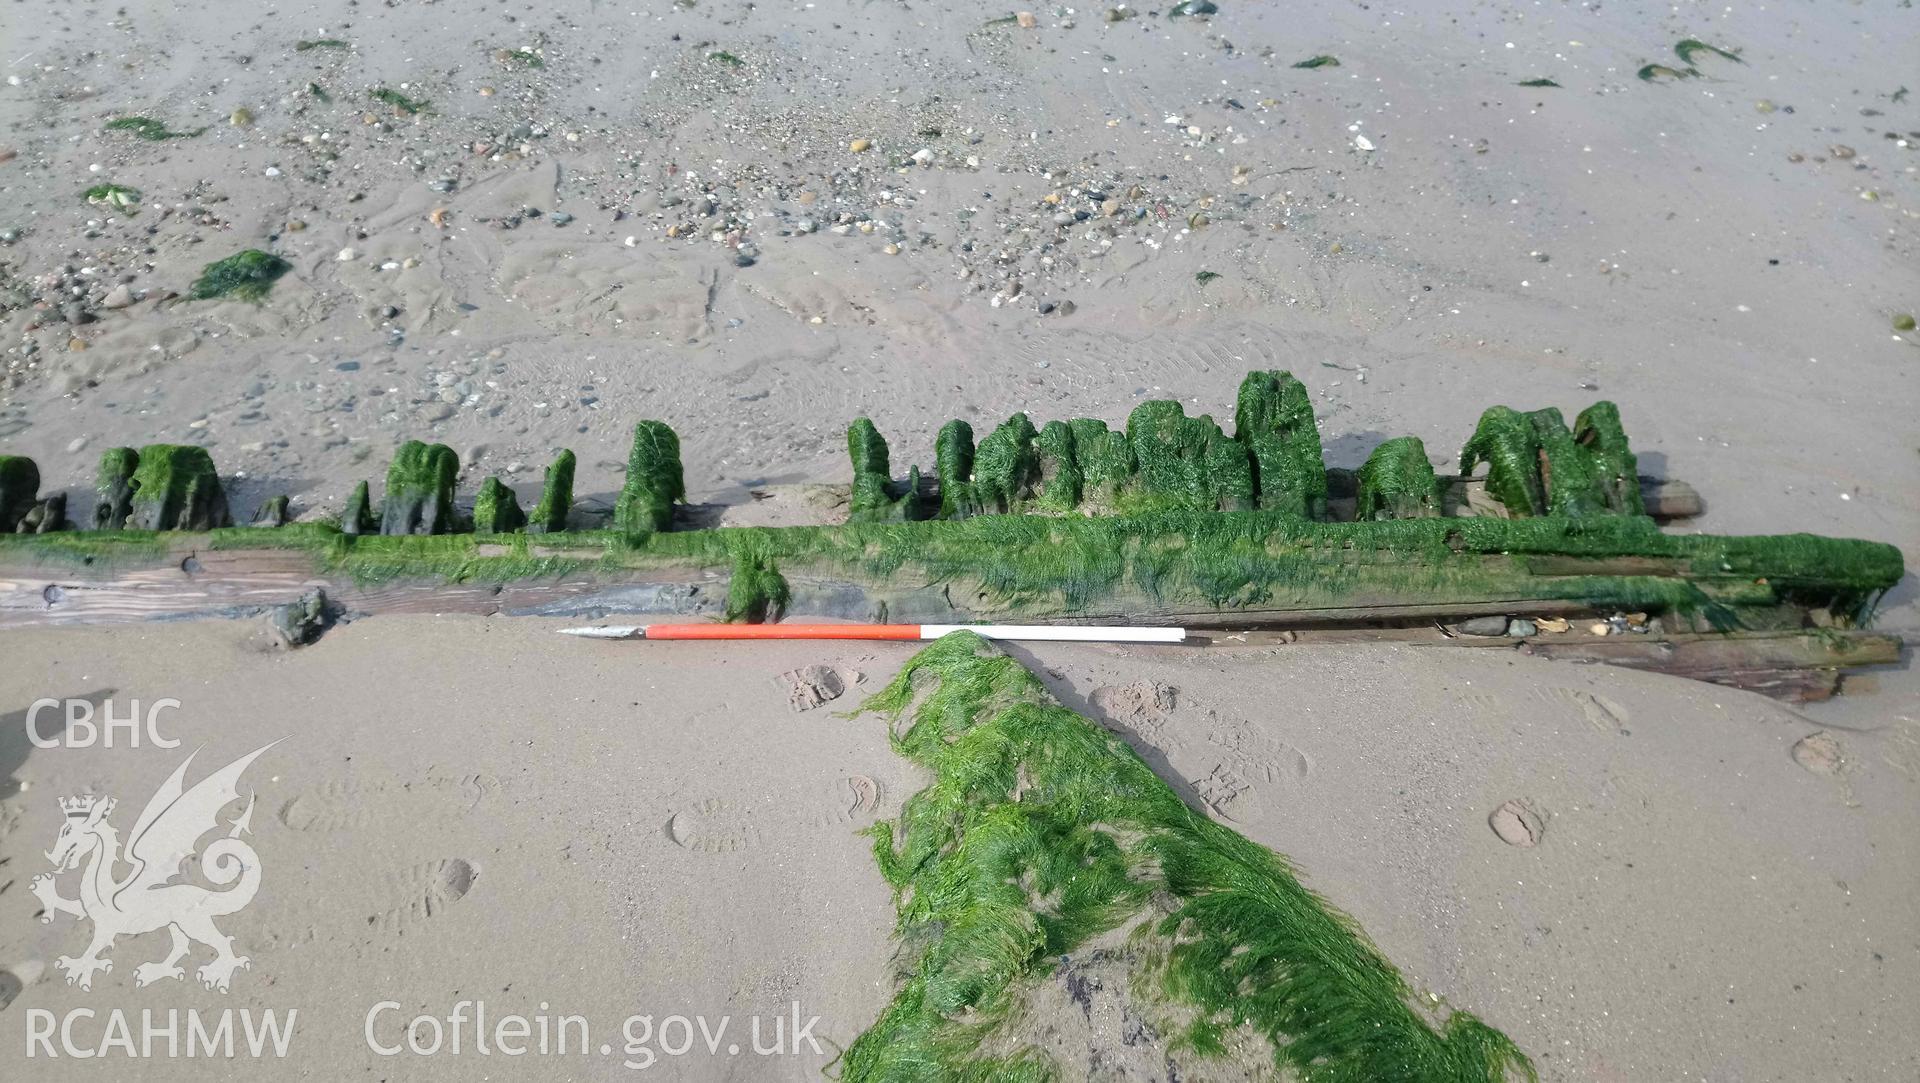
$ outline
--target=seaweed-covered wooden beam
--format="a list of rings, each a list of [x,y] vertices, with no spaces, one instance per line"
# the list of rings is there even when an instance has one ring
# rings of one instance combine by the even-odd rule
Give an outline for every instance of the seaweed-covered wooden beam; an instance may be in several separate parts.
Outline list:
[[[113,448],[98,465],[96,531],[65,531],[65,508],[39,496],[41,470],[26,458],[1,456],[0,625],[232,614],[290,600],[317,584],[355,610],[707,615],[722,620],[775,621],[788,614],[873,621],[1160,621],[1200,627],[1278,627],[1644,611],[1668,633],[1843,632],[1860,624],[1905,570],[1898,550],[1878,543],[1797,535],[1738,538],[1662,534],[1653,517],[1697,512],[1699,498],[1683,485],[1641,479],[1614,406],[1596,402],[1567,425],[1557,410],[1488,409],[1462,453],[1462,465],[1488,464],[1484,476],[1438,476],[1416,437],[1384,441],[1357,472],[1325,467],[1305,388],[1285,372],[1253,372],[1239,389],[1232,433],[1171,401],[1141,403],[1119,430],[1090,418],[1035,422],[1017,413],[976,441],[973,427],[957,419],[939,430],[932,478],[894,473],[897,455],[870,419],[856,419],[846,437],[853,475],[846,522],[797,527],[676,530],[686,495],[679,437],[661,420],[639,422],[610,530],[570,530],[574,456],[558,451],[530,516],[499,478],[485,478],[469,510],[456,503],[460,464],[451,448],[411,440],[396,452],[377,510],[367,482],[357,483],[340,519],[233,531],[212,459],[199,447]],[[283,522],[281,503],[255,525]]]

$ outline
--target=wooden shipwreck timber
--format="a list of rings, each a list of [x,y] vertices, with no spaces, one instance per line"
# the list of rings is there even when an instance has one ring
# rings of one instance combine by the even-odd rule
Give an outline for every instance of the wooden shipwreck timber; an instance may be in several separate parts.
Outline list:
[[[1568,425],[1557,410],[1488,409],[1461,455],[1463,477],[1438,477],[1417,438],[1386,440],[1358,471],[1328,470],[1305,388],[1285,372],[1255,372],[1240,387],[1232,433],[1168,400],[1140,404],[1120,431],[1089,418],[1037,426],[1019,413],[980,439],[960,420],[940,430],[932,474],[896,476],[885,438],[863,417],[847,433],[854,477],[838,522],[804,526],[688,528],[678,438],[662,421],[639,423],[612,521],[597,523],[573,502],[573,454],[561,451],[530,511],[499,478],[485,478],[470,508],[456,505],[457,457],[445,445],[403,444],[389,470],[378,509],[362,482],[338,521],[288,523],[284,496],[263,506],[253,526],[233,527],[213,462],[201,447],[115,448],[102,457],[92,529],[70,529],[63,494],[42,498],[36,464],[0,455],[0,626],[246,615],[294,602],[318,586],[344,612],[456,612],[569,616],[664,614],[759,622],[788,616],[930,623],[1078,621],[1181,624],[1229,638],[1387,638],[1416,643],[1493,646],[1662,670],[1803,699],[1832,693],[1842,669],[1897,661],[1899,640],[1863,630],[1876,599],[1903,576],[1902,555],[1888,544],[1802,535],[1726,537],[1663,533],[1655,520],[1696,513],[1699,502],[1685,486],[1641,478],[1612,403],[1595,403]]]

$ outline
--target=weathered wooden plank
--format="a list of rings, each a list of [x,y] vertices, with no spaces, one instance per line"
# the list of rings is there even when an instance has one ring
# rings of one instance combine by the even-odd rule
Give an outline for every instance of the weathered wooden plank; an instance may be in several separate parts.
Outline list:
[[[1859,630],[1702,634],[1592,636],[1579,631],[1558,635],[1545,634],[1519,639],[1446,635],[1438,626],[1421,627],[1265,630],[1211,636],[1210,643],[1227,648],[1382,643],[1416,647],[1517,651],[1559,661],[1621,666],[1743,689],[1794,703],[1825,699],[1837,691],[1845,670],[1897,663],[1904,645],[1900,636]]]

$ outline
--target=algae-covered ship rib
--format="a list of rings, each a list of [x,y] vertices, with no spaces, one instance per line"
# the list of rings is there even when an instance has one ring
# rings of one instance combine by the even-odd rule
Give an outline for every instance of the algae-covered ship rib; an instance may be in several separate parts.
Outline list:
[[[873,827],[875,857],[896,895],[903,979],[882,1016],[845,1051],[842,1077],[852,1083],[918,1080],[1043,1081],[1070,1077],[1042,1037],[1022,1030],[1043,985],[1071,967],[1092,969],[1101,997],[1117,1000],[1156,1054],[1155,1077],[1364,1081],[1368,1083],[1483,1083],[1536,1078],[1534,1066],[1511,1039],[1471,1014],[1420,996],[1355,923],[1306,887],[1288,860],[1192,808],[1118,736],[1063,707],[1027,669],[975,635],[952,633],[918,653],[862,708],[890,719],[895,749],[925,769],[932,782],[906,802],[897,821]]]
[[[1772,644],[1752,666],[1735,652],[1697,675],[1755,685],[1782,668],[1820,672],[1897,657],[1898,641],[1860,632],[1879,596],[1903,576],[1901,553],[1887,544],[1793,534],[1744,538],[1669,534],[1658,529],[1616,408],[1596,402],[1568,425],[1558,410],[1488,409],[1461,453],[1467,477],[1438,477],[1417,438],[1386,440],[1357,472],[1327,469],[1306,389],[1285,372],[1253,372],[1240,386],[1231,433],[1171,401],[1142,402],[1119,430],[1093,418],[1035,423],[1019,413],[978,439],[963,420],[939,431],[931,474],[894,477],[892,449],[870,419],[857,419],[847,433],[853,472],[845,521],[808,526],[675,529],[686,495],[678,436],[663,421],[640,422],[612,523],[569,531],[574,458],[560,452],[530,518],[499,479],[485,479],[469,512],[455,500],[459,463],[451,448],[411,441],[397,452],[377,511],[363,482],[340,519],[265,529],[229,527],[226,501],[204,449],[166,445],[107,451],[99,470],[99,530],[73,531],[38,493],[38,466],[17,456],[0,458],[0,582],[0,624],[246,613],[293,599],[319,582],[348,609],[507,613],[705,615],[727,620],[774,621],[789,613],[882,622],[1162,621],[1196,627],[1297,627],[1347,622],[1451,623],[1474,617],[1629,616],[1615,627],[1647,649],[1609,648],[1614,660],[1660,667],[1664,644],[1682,636],[1797,637],[1795,651]],[[1546,654],[1566,648],[1595,625],[1554,620],[1531,643]]]

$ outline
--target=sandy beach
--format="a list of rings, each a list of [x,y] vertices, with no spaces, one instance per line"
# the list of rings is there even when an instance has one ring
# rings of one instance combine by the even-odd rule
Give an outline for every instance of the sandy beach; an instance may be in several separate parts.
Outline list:
[[[375,1038],[396,1043],[399,1021],[477,999],[496,1012],[583,1014],[616,1050],[504,1067],[512,1077],[625,1078],[619,1022],[632,1014],[773,1017],[800,1003],[827,1053],[794,1057],[661,1056],[669,1078],[811,1078],[878,1013],[891,991],[890,896],[860,831],[926,782],[887,747],[884,721],[842,715],[909,656],[908,646],[770,645],[732,654],[702,644],[584,644],[553,635],[549,622],[383,617],[348,625],[292,655],[258,652],[237,623],[7,636],[8,657],[40,674],[46,695],[181,700],[159,725],[179,750],[24,749],[9,719],[5,938],[14,975],[74,949],[75,923],[36,924],[24,892],[61,820],[54,796],[86,791],[142,798],[192,748],[209,768],[278,740],[259,762],[253,837],[267,885],[230,930],[253,961],[225,997],[185,982],[135,989],[125,969],[165,949],[157,934],[123,943],[120,966],[86,994],[45,973],[6,1010],[18,1057],[22,1009],[91,1006],[299,1009],[295,1038],[284,1061],[165,1065],[188,1076],[468,1078],[485,1067],[469,1056],[381,1058],[363,1035],[367,1012],[392,1000]],[[1910,834],[1920,739],[1911,719],[1868,732],[1838,729],[1752,695],[1601,667],[1440,656],[1399,648],[1054,648],[1016,651],[1067,704],[1117,731],[1197,806],[1296,860],[1310,886],[1353,915],[1418,988],[1505,1028],[1551,1079],[1902,1078],[1920,1055],[1903,1022],[1920,980],[1910,941],[1920,844]],[[812,665],[840,676],[846,694],[796,711],[791,673]],[[1534,845],[1505,843],[1488,818],[1510,801],[1536,816]],[[34,1078],[98,1077],[111,1063],[40,1059],[20,1066]],[[1826,733],[1842,766],[1796,763],[1796,742]]]
[[[1707,511],[1673,530],[1864,537],[1920,558],[1920,251],[1916,16],[1895,3],[1758,7],[1221,4],[1204,16],[1147,8],[988,9],[970,5],[655,3],[558,11],[461,1],[385,6],[317,0],[261,12],[26,0],[0,11],[0,452],[30,456],[86,523],[100,451],[161,441],[209,448],[241,521],[282,493],[299,521],[329,518],[411,438],[454,447],[464,495],[497,475],[531,505],[557,448],[578,453],[579,520],[611,511],[636,420],[663,419],[681,435],[689,500],[753,523],[756,489],[849,480],[845,424],[871,416],[905,466],[932,464],[934,432],[957,416],[984,432],[1015,411],[1116,421],[1151,397],[1224,418],[1247,371],[1287,368],[1309,387],[1329,465],[1356,468],[1384,437],[1415,434],[1447,471],[1483,408],[1618,404],[1644,473],[1691,482]],[[23,1079],[128,1078],[125,1059],[29,1056],[32,1021],[81,1009],[299,1012],[286,1056],[144,1060],[143,1079],[819,1079],[896,993],[895,901],[865,834],[929,782],[855,706],[907,663],[910,645],[578,643],[542,619],[378,615],[283,652],[251,621],[0,630],[0,1075]],[[1919,1077],[1920,684],[1907,657],[1808,707],[1656,675],[1492,652],[1219,643],[1190,647],[1013,647],[1065,706],[1120,734],[1191,807],[1293,860],[1306,884],[1351,916],[1422,996],[1498,1027],[1552,1080],[1895,1080]],[[221,925],[249,961],[222,994],[188,978],[136,987],[134,968],[168,953],[163,932],[125,937],[89,991],[66,985],[54,961],[86,947],[85,927],[35,896],[73,794],[114,795],[122,830],[193,749],[190,780],[270,745],[245,772],[258,895]],[[563,1055],[419,1055],[402,1048],[408,1019],[488,1012],[586,1020],[592,1039]],[[1115,1037],[1070,998],[1041,1024],[1069,1079],[1211,1078],[1177,1051],[1106,1064]],[[45,698],[125,713],[175,699],[139,747],[68,747]],[[203,267],[252,248],[286,261],[262,299],[191,297]],[[1920,634],[1920,593],[1911,574],[1880,603],[1876,628]],[[731,1028],[675,1056],[667,1016]],[[817,1016],[799,1050],[756,1055],[748,1028],[789,1038]]]

